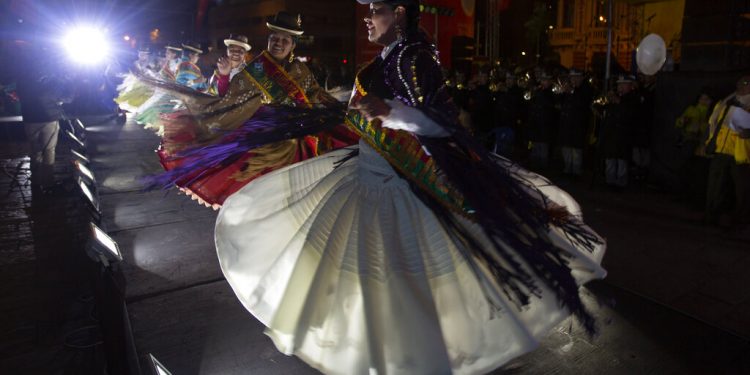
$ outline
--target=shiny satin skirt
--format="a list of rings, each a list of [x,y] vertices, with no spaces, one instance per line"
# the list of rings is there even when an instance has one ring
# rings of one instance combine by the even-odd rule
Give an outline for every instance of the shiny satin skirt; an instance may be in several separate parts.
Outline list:
[[[492,312],[481,284],[497,285],[485,270],[472,269],[455,241],[431,211],[380,155],[361,142],[358,156],[349,158],[356,146],[344,148],[270,173],[253,181],[225,201],[216,223],[216,245],[222,271],[242,304],[267,327],[266,333],[282,353],[296,355],[318,370],[332,374],[483,374],[534,348],[547,332],[570,314],[560,307],[553,293],[541,285],[542,297],[532,297],[530,304],[520,308],[506,300],[499,312]],[[552,235],[571,255],[571,272],[580,284],[606,274],[600,266],[604,245],[590,251],[575,248],[552,228]],[[567,206],[573,215],[581,213],[573,198],[541,177],[519,169],[551,200]],[[483,246],[491,246],[477,225],[464,219],[461,223]],[[499,300],[504,298],[498,286],[494,292]]]

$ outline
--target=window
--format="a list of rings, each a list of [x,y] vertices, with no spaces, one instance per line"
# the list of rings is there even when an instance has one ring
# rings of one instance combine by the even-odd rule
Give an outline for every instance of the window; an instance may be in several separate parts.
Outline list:
[[[563,5],[562,9],[563,13],[562,16],[562,28],[570,28],[574,27],[575,0],[563,0]]]

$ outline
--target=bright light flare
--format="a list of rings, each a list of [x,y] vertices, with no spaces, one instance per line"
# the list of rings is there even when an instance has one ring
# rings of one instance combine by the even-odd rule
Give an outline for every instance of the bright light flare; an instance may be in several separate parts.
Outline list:
[[[95,178],[92,171],[83,163],[79,160],[75,160],[74,163],[76,168],[80,173],[82,175],[86,177],[89,181],[94,182]]]
[[[123,259],[122,254],[117,243],[106,233],[101,229],[93,223],[90,223],[90,227],[93,235],[94,240],[109,253],[109,255],[120,261],[124,260]]]
[[[78,63],[86,65],[93,65],[99,63],[106,58],[109,49],[109,45],[105,35],[107,33],[103,30],[92,26],[79,26],[70,30],[65,36],[63,40],[64,46],[71,60]]]
[[[153,356],[154,355],[149,353],[149,357],[151,361],[152,367],[154,371],[152,371],[158,375],[172,375],[170,371]]]

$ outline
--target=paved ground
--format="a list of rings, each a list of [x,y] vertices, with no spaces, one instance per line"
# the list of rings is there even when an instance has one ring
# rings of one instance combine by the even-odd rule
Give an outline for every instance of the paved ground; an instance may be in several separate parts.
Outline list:
[[[1,142],[0,148],[0,262],[0,374],[98,374],[104,371],[103,349],[99,328],[99,316],[95,306],[94,292],[88,279],[96,269],[96,265],[88,259],[83,250],[83,234],[89,217],[87,209],[79,194],[74,191],[64,191],[54,196],[42,195],[30,186],[29,161],[26,148],[15,143]],[[65,143],[60,143],[55,177],[59,181],[71,181],[72,169]]]
[[[566,186],[582,204],[588,222],[609,239],[609,249],[604,263],[610,273],[606,280],[588,285],[586,298],[601,324],[601,334],[592,340],[568,320],[551,332],[538,350],[521,357],[494,373],[503,374],[638,374],[642,373],[719,374],[750,374],[750,343],[726,330],[746,334],[748,314],[740,314],[746,303],[747,281],[731,271],[746,264],[748,253],[741,238],[722,239],[721,231],[703,228],[685,218],[695,217],[661,195],[650,192],[627,192],[623,194],[589,190],[584,184]],[[242,308],[220,273],[213,248],[214,212],[173,193],[141,192],[137,177],[160,169],[152,150],[158,145],[158,138],[130,122],[122,126],[89,120],[89,149],[101,196],[104,225],[124,250],[125,261],[122,268],[127,280],[127,307],[142,368],[146,369],[145,355],[152,352],[175,374],[301,374],[316,373],[300,360],[280,354],[262,333],[263,327]],[[23,282],[29,273],[39,273],[53,266],[19,250],[12,255],[18,260],[2,268],[0,275],[3,306],[18,305],[17,317],[33,309],[17,302],[29,295],[38,295],[49,304],[55,300],[40,294],[43,288]],[[29,241],[48,238],[43,231],[30,237],[23,229],[32,220],[22,215],[15,221],[17,230],[4,226],[0,239],[3,248],[31,249]],[[25,369],[17,358],[40,358],[45,345],[15,346],[17,354],[0,356],[4,364],[10,357],[13,370]],[[12,181],[24,178],[23,167],[2,188],[11,190]],[[4,202],[24,202],[20,196],[8,195]],[[2,349],[14,345],[3,335]],[[2,333],[17,326],[3,323]],[[76,298],[64,302],[75,308]],[[39,322],[34,316],[26,316],[28,322]],[[673,305],[686,313],[663,306]],[[721,279],[725,284],[711,285]]]

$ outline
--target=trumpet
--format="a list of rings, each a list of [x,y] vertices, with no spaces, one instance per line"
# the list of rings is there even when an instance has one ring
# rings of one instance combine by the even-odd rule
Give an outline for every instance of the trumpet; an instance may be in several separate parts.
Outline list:
[[[608,95],[600,95],[596,97],[595,97],[593,101],[592,102],[592,106],[604,106],[608,104],[610,100]]]
[[[558,77],[552,87],[552,92],[555,94],[563,94],[571,92],[569,83],[568,82],[564,82],[559,78]]]
[[[527,87],[529,84],[531,80],[531,77],[529,73],[528,72],[518,78],[517,81],[517,85],[520,87]]]

